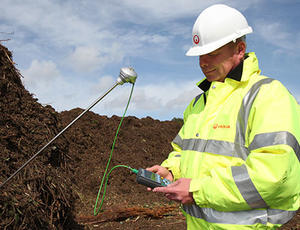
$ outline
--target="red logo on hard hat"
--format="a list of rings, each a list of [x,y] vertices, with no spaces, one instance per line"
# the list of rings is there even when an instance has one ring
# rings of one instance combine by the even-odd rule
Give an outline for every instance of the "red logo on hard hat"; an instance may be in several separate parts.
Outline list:
[[[198,44],[200,39],[199,40],[199,36],[198,35],[194,35],[193,40],[195,44]]]

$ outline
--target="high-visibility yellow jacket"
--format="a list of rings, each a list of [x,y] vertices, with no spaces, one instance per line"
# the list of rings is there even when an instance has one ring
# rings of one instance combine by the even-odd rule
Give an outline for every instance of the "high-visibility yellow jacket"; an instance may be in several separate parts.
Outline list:
[[[279,81],[260,75],[257,58],[254,53],[248,53],[246,59],[227,76],[224,82],[209,82],[205,79],[197,85],[205,91],[192,100],[184,113],[184,124],[172,143],[173,150],[161,165],[172,171],[175,180],[179,178],[192,178],[189,191],[192,192],[195,204],[181,206],[187,219],[188,229],[275,229],[288,221],[294,216],[300,205],[300,116],[299,105],[295,99]]]

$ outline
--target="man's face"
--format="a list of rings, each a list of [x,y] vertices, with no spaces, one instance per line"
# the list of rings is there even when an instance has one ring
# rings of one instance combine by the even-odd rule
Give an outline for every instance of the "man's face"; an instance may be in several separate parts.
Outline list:
[[[210,53],[203,55],[202,54],[199,58],[199,63],[202,70],[208,81],[212,82],[213,81],[218,81],[223,82],[228,73],[239,64],[240,60],[238,53],[237,54],[236,49],[237,47],[232,43],[230,43]]]

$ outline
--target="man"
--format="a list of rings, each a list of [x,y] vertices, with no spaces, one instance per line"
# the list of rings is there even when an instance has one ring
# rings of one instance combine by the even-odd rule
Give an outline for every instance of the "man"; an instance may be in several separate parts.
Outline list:
[[[260,75],[257,58],[254,53],[246,53],[245,35],[251,33],[252,29],[248,24],[245,18],[239,11],[225,5],[218,4],[205,9],[198,17],[193,28],[193,47],[187,52],[187,56],[199,56],[200,67],[206,78],[197,84],[204,92],[192,100],[184,113],[184,124],[172,143],[173,150],[161,166],[156,165],[148,169],[174,182],[168,186],[156,188],[152,191],[164,193],[167,198],[182,203],[182,209],[187,220],[187,229],[276,229],[293,217],[300,205],[300,146],[300,121],[299,106],[295,99],[279,81]]]

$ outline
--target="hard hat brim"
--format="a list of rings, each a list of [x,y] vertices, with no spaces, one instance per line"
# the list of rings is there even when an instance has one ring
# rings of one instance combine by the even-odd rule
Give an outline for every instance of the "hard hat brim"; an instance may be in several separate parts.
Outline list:
[[[217,49],[214,48],[216,47],[211,47],[210,49],[207,47],[208,48],[204,47],[195,46],[191,47],[186,53],[186,56],[200,56],[211,52]]]

